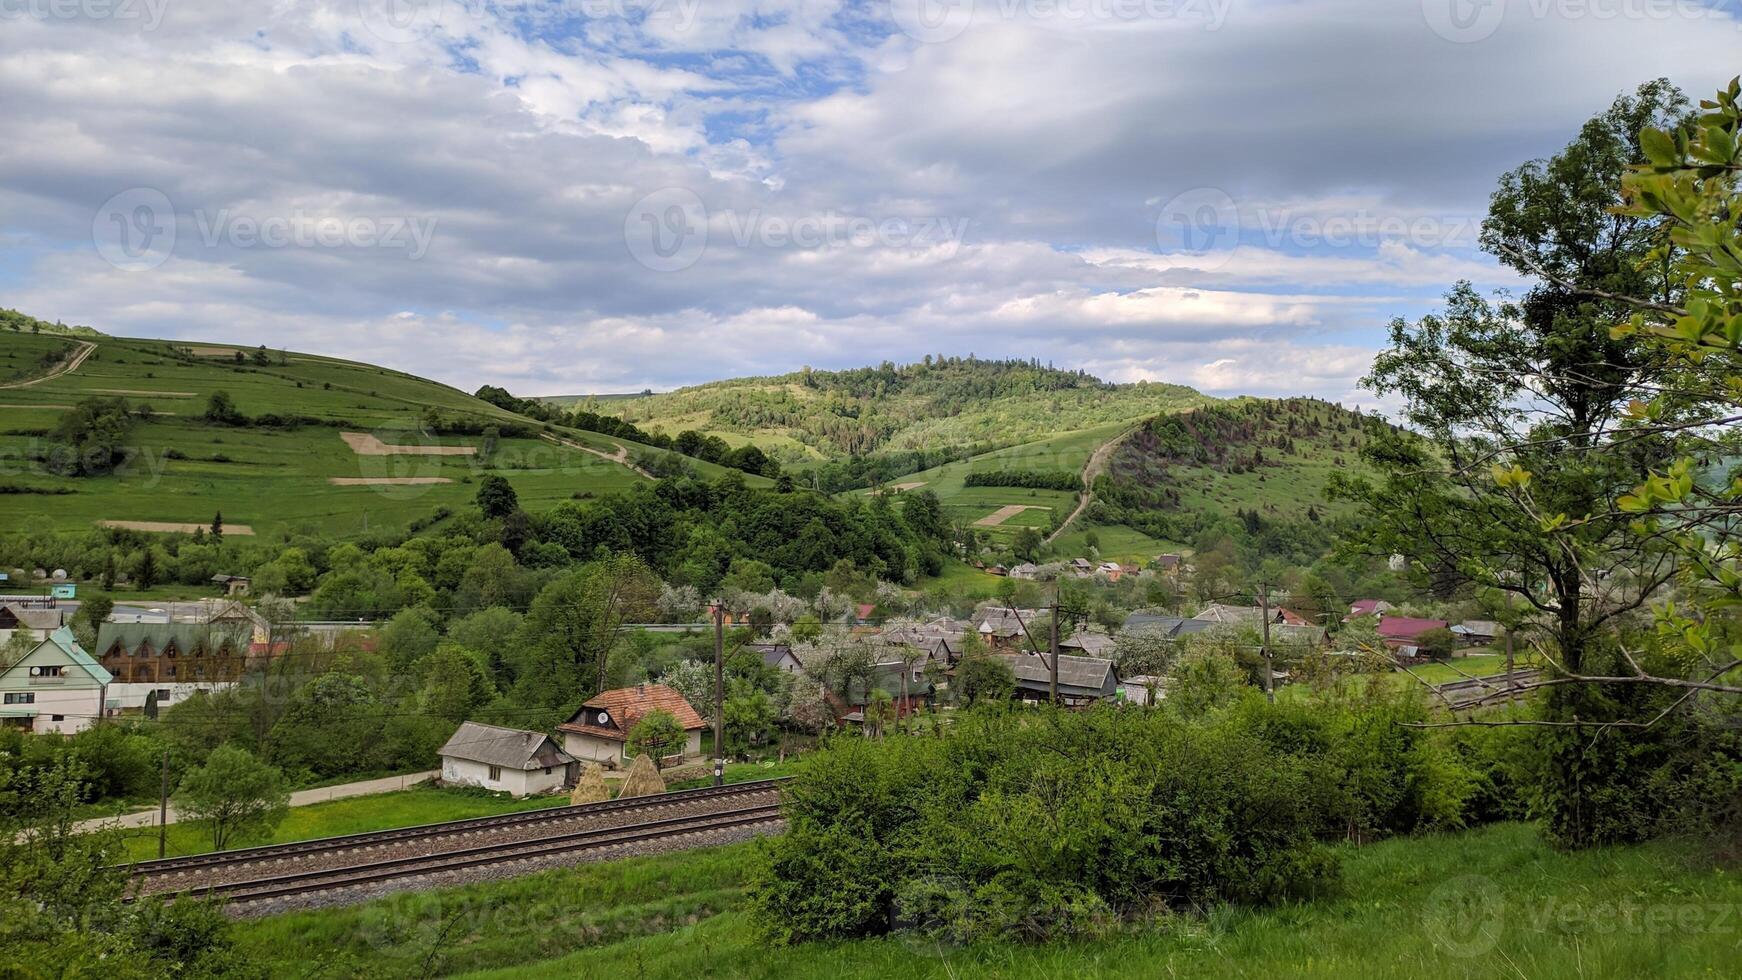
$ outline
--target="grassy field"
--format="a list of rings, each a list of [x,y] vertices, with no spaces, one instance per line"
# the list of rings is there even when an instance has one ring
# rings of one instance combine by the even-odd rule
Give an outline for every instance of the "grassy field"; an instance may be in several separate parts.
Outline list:
[[[241,949],[275,975],[467,975],[500,980],[626,974],[636,977],[827,978],[854,976],[968,978],[1394,978],[1559,977],[1606,978],[1732,976],[1742,948],[1742,881],[1701,854],[1665,844],[1564,853],[1549,848],[1531,825],[1510,824],[1346,850],[1342,890],[1312,903],[1257,911],[1221,910],[1166,919],[1095,941],[1043,946],[1001,945],[960,949],[900,938],[782,948],[761,941],[741,906],[742,875],[750,852],[746,845],[549,872],[512,881],[388,898],[357,907],[274,917],[239,925]]]
[[[592,453],[537,438],[505,438],[487,455],[482,436],[429,436],[422,431],[422,415],[431,407],[452,419],[468,418],[483,424],[532,423],[448,386],[380,367],[324,357],[273,352],[264,365],[235,362],[233,347],[105,338],[77,371],[24,388],[0,389],[0,482],[18,492],[0,494],[0,522],[32,528],[77,529],[105,520],[206,524],[221,510],[228,525],[245,525],[264,535],[311,525],[338,535],[400,525],[472,499],[476,481],[489,472],[508,478],[529,510],[543,509],[575,496],[620,490],[645,479],[626,466]],[[66,409],[84,398],[118,396],[155,414],[136,426],[128,443],[139,451],[120,473],[76,480],[49,475],[32,459]],[[230,394],[243,415],[305,416],[330,423],[291,429],[211,426],[202,420],[208,397],[220,390]],[[470,447],[476,455],[359,455],[340,437],[347,430],[370,434],[391,446]],[[559,437],[607,455],[648,450],[597,434],[561,429]],[[65,339],[21,335],[7,338],[29,360]],[[713,478],[725,470],[696,460],[697,470]],[[447,481],[337,485],[330,481]]]

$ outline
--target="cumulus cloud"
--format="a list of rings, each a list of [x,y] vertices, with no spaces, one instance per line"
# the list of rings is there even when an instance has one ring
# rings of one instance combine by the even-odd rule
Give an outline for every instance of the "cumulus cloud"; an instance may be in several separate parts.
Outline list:
[[[1436,2],[1197,0],[1039,4],[984,0],[941,33],[911,19],[911,0],[525,0],[318,0],[289,4],[138,0],[135,20],[19,0],[0,30],[0,303],[129,335],[227,338],[376,360],[468,387],[487,382],[538,393],[668,387],[717,377],[952,353],[1036,357],[1122,380],[1171,380],[1219,393],[1313,394],[1350,399],[1390,316],[1421,313],[1455,280],[1515,286],[1473,243],[1495,175],[1563,144],[1583,119],[1644,79],[1664,74],[1695,93],[1728,77],[1738,32],[1729,17],[1584,17],[1553,3],[1508,2],[1480,38],[1457,34],[1433,17]]]

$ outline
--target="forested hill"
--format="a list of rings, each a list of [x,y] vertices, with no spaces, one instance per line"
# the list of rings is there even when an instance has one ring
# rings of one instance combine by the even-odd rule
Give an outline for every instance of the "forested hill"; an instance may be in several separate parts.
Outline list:
[[[1121,441],[1096,485],[1096,503],[1090,515],[1099,522],[1129,525],[1161,539],[1189,541],[1209,522],[1233,515],[1251,525],[1315,523],[1328,512],[1325,491],[1332,474],[1360,466],[1360,447],[1376,433],[1392,427],[1379,418],[1314,398],[1238,401],[1152,418]]]
[[[922,362],[838,371],[803,370],[786,375],[735,379],[636,398],[592,399],[580,396],[549,400],[619,417],[646,430],[671,434],[691,429],[741,443],[749,440],[783,461],[830,459],[884,452],[1006,446],[1109,423],[1132,421],[1213,401],[1184,386],[1152,383],[1110,384],[1078,370],[1063,370],[1033,361],[927,356]]]

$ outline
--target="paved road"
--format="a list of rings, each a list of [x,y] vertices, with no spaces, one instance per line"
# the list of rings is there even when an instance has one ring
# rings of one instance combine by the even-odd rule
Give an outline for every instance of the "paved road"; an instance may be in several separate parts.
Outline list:
[[[72,357],[50,372],[42,377],[14,383],[0,384],[0,389],[17,389],[29,387],[42,383],[75,371],[97,347],[95,343],[80,341],[81,347]]]
[[[331,800],[403,790],[440,774],[438,769],[423,772],[299,791],[291,794],[290,806],[302,806]],[[75,826],[77,832],[87,832],[104,828],[138,829],[158,826],[158,809],[152,808],[115,817],[106,817],[83,821]],[[173,824],[179,822],[180,816],[172,805],[168,810],[167,823]]]

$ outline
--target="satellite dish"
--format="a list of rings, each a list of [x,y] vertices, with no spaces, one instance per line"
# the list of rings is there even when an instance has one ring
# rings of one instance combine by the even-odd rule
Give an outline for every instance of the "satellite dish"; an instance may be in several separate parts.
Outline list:
[[[610,724],[610,717],[607,711],[600,710],[597,715],[597,723],[601,725],[606,725]]]

